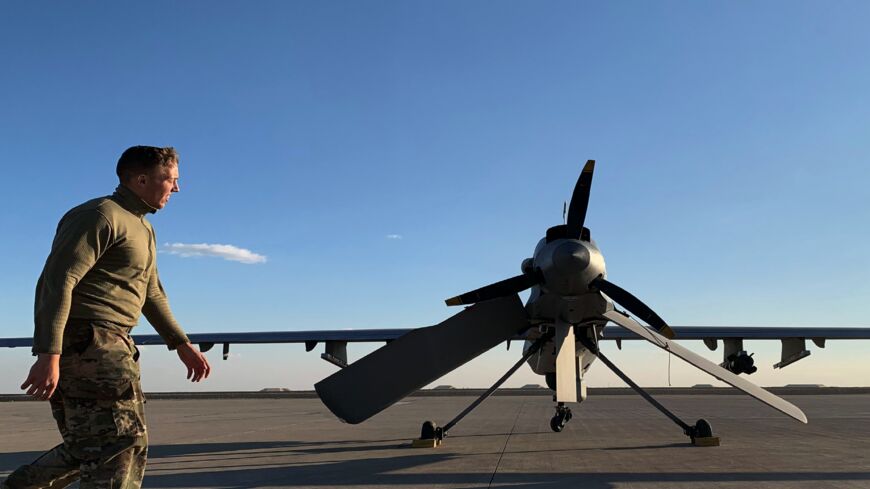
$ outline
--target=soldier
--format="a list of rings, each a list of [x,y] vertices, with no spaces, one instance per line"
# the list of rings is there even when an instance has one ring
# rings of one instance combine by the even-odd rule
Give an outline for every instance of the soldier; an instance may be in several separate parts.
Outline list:
[[[178,155],[172,147],[131,146],[118,160],[117,171],[120,183],[113,195],[88,201],[67,212],[60,221],[49,255],[37,284],[33,352],[38,357],[21,388],[36,399],[49,400],[63,442],[31,463],[15,470],[0,487],[8,489],[62,488],[80,478],[80,488],[140,488],[147,455],[147,438],[138,363],[139,352],[128,334],[143,313],[171,350],[175,349],[188,371],[188,379],[197,382],[209,376],[210,367],[204,355],[193,347],[173,316],[157,272],[155,234],[145,215],[163,208],[178,187]]]

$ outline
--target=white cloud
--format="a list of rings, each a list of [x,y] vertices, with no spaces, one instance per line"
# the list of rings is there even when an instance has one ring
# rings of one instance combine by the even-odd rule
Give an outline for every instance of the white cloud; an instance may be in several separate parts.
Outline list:
[[[266,256],[258,254],[246,249],[226,244],[205,244],[165,243],[161,250],[175,255],[179,255],[183,257],[198,257],[202,256],[222,258],[226,260],[235,261],[247,264],[265,263],[267,260]]]
[[[398,234],[389,234],[385,236],[387,240],[388,239],[395,240],[399,240],[403,239],[403,236]]]

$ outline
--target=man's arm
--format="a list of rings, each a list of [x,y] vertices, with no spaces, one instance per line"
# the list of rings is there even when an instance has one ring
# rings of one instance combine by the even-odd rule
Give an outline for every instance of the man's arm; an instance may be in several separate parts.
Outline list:
[[[161,336],[171,351],[176,348],[179,358],[188,369],[187,378],[194,382],[198,382],[210,375],[210,366],[205,356],[192,345],[172,314],[167,297],[160,281],[156,266],[154,265],[149,281],[145,305],[143,307],[143,313],[149,322]]]
[[[169,302],[162,285],[155,264],[151,271],[146,293],[146,299],[142,311],[145,317],[163,339],[171,351],[181,345],[190,342],[183,330],[174,317],[169,306]]]
[[[38,357],[21,387],[28,394],[40,400],[46,400],[52,396],[57,387],[60,375],[59,361],[62,350],[63,333],[69,314],[73,289],[107,249],[112,239],[112,229],[103,215],[95,211],[67,213],[61,221],[52,244],[52,248],[37,284],[34,310],[35,314],[33,352]]]
[[[96,211],[80,211],[68,214],[62,219],[53,242],[51,251],[37,284],[34,310],[35,318],[33,353],[61,354],[63,333],[68,318],[71,305],[73,289],[109,247],[112,239],[112,228],[103,215]]]

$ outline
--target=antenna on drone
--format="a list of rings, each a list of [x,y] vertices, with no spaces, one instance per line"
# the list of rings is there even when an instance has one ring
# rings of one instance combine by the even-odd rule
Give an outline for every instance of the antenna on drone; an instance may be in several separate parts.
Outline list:
[[[567,201],[563,201],[563,224],[567,224]]]

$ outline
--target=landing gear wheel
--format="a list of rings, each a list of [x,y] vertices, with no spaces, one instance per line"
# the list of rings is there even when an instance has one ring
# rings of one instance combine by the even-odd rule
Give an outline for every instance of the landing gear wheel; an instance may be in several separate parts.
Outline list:
[[[439,427],[433,422],[428,420],[423,423],[421,430],[421,434],[420,438],[425,440],[430,439],[435,439],[439,440],[443,439],[443,428]]]
[[[555,432],[561,432],[564,427],[570,419],[572,419],[573,415],[570,408],[564,406],[561,402],[556,408],[556,413],[550,421],[550,425],[551,429]]]
[[[710,424],[707,420],[703,419],[699,419],[693,427],[692,438],[708,438],[713,436],[712,432],[712,428]]]

